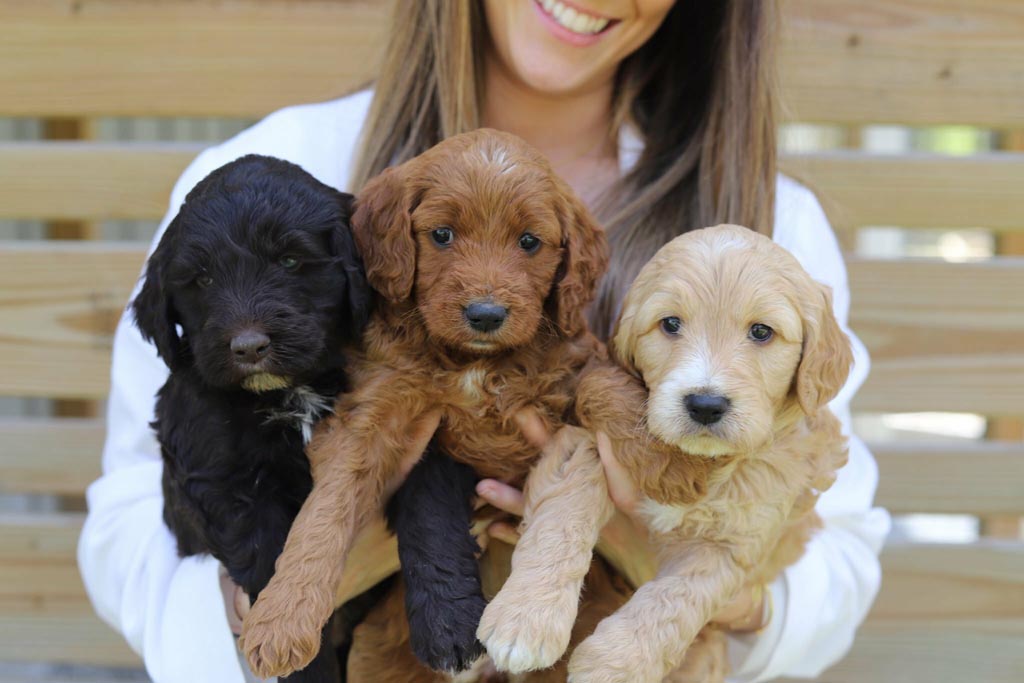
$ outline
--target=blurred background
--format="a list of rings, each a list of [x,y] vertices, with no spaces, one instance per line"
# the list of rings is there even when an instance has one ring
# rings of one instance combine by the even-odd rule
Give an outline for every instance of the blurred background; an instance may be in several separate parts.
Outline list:
[[[872,352],[873,373],[855,403],[858,434],[870,442],[882,470],[878,502],[892,510],[897,524],[883,557],[883,592],[850,655],[821,681],[1024,681],[1024,4],[1018,0],[783,0],[782,78],[785,114],[780,138],[784,169],[816,190],[847,253],[853,298],[852,325]],[[391,2],[295,0],[0,0],[0,418],[0,681],[145,681],[139,659],[93,613],[75,568],[74,549],[84,510],[83,490],[99,473],[110,338],[176,178],[195,154],[284,105],[333,98],[371,80]]]

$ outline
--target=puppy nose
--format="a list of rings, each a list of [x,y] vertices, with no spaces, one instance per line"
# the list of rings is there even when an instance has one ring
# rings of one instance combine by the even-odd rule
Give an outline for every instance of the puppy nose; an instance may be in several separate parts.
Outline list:
[[[719,421],[729,409],[731,403],[729,399],[723,396],[704,394],[689,394],[684,399],[684,404],[690,417],[697,422],[704,425],[710,425]]]
[[[230,346],[235,358],[236,362],[251,364],[257,363],[266,356],[270,349],[270,340],[268,336],[252,328],[242,331],[231,339]]]
[[[500,328],[504,322],[507,316],[507,309],[502,306],[488,302],[476,302],[468,305],[464,310],[464,314],[471,327],[475,330],[483,332],[489,332]]]

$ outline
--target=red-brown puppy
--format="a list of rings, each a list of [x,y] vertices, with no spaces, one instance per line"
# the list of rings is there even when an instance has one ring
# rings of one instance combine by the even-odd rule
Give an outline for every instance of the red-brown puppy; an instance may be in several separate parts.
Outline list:
[[[352,363],[353,392],[339,397],[335,416],[324,420],[308,449],[315,486],[293,525],[274,576],[247,616],[241,644],[258,676],[285,675],[309,662],[319,646],[319,630],[333,610],[335,591],[353,540],[368,517],[379,514],[385,483],[395,475],[408,446],[410,426],[437,409],[443,414],[435,439],[445,453],[472,466],[479,475],[522,485],[538,456],[516,427],[513,417],[519,410],[534,409],[551,430],[561,427],[571,413],[579,370],[602,350],[586,329],[583,312],[607,263],[607,241],[585,208],[540,154],[512,135],[483,130],[448,139],[416,158],[371,180],[358,198],[352,227],[371,285],[388,300],[366,330],[364,355]],[[585,476],[600,483],[601,469],[588,461]],[[600,503],[585,503],[579,514]]]
[[[805,541],[820,523],[813,509],[818,493],[830,487],[847,454],[838,419],[826,407],[845,382],[852,357],[848,341],[833,316],[830,291],[810,278],[793,256],[767,238],[739,226],[720,226],[684,234],[663,247],[638,275],[625,300],[611,348],[622,368],[597,367],[581,380],[576,407],[587,430],[609,434],[617,455],[644,497],[640,511],[660,552],[660,572],[574,650],[568,665],[572,683],[659,683],[686,660],[685,670],[703,672],[701,680],[721,680],[725,675],[723,638],[711,632],[697,637],[714,613],[734,597],[745,583],[769,581],[802,554]],[[594,536],[592,527],[580,527],[579,542],[567,544],[557,561],[524,536],[514,552],[512,577],[485,612],[479,635],[499,666],[518,671],[547,666],[562,653],[548,653],[539,644],[564,631],[566,618],[546,594],[577,587],[558,574],[557,567],[572,565],[565,555],[590,556],[582,541]],[[550,498],[523,516],[527,528],[557,517],[576,503]],[[534,620],[540,631],[525,633],[515,623],[522,612],[543,613]],[[603,524],[606,506],[592,511],[593,528]],[[676,671],[672,680],[686,680],[685,671]]]

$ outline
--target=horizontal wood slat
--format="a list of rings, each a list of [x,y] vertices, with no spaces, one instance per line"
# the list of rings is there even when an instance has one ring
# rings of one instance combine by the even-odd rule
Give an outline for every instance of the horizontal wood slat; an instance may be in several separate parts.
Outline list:
[[[81,142],[0,143],[0,215],[6,218],[64,220],[142,219],[159,220],[167,212],[170,195],[175,182],[191,161],[202,150],[202,145],[185,143],[129,144]]]
[[[46,661],[118,666],[142,664],[122,638],[97,617],[85,593],[76,565],[76,548],[82,522],[82,515],[51,514],[34,516],[0,516],[0,656],[0,661]]]
[[[875,502],[895,514],[922,513],[1024,514],[1024,443],[975,442],[939,443],[917,442],[881,442],[868,444],[879,466],[879,483]]]
[[[0,45],[0,114],[37,116],[150,115],[213,115],[257,117],[288,104],[327,99],[350,90],[371,77],[383,41],[390,2],[306,0],[232,0],[225,2],[102,0],[0,0],[0,14],[7,29]],[[1024,126],[1024,55],[1018,40],[1024,33],[1024,14],[1015,0],[789,0],[784,6],[781,72],[789,119],[837,122],[971,123],[999,127]]]
[[[1024,153],[1005,153],[958,157],[931,155],[875,155],[852,152],[833,152],[784,156],[783,168],[813,188],[819,195],[837,231],[868,225],[893,225],[907,227],[984,227],[997,230],[1024,230],[1024,217],[1015,199],[1024,185]],[[63,220],[141,219],[158,220],[166,214],[170,192],[177,178],[203,147],[194,143],[133,144],[82,142],[0,144],[0,217]]]
[[[963,545],[904,544],[888,546],[883,554],[884,579],[881,594],[850,656],[822,680],[846,681],[853,672],[877,671],[880,676],[887,666],[905,672],[936,669],[925,660],[936,656],[955,673],[986,655],[996,654],[989,670],[998,675],[985,681],[1014,680],[998,677],[1024,662],[1024,651],[1007,645],[1024,634],[1024,544],[981,542]],[[0,631],[11,635],[0,640],[0,660],[9,659],[127,663],[135,659],[95,617],[90,620],[90,608],[75,567],[75,548],[81,517],[69,515],[34,518],[0,517]],[[43,626],[53,623],[65,637],[38,637]],[[952,651],[942,651],[957,637],[963,642]],[[948,676],[940,680],[974,680],[966,676]],[[899,680],[869,677],[860,680]],[[83,646],[92,643],[91,653]]]
[[[1003,442],[923,442],[872,442],[869,447],[878,462],[880,473],[876,503],[896,514],[919,513],[1024,514],[1024,444]],[[0,421],[0,473],[0,493],[47,493],[80,495],[99,474],[105,425],[100,419],[57,418],[53,419],[11,419]]]
[[[883,553],[883,578],[881,591],[864,627],[859,631],[850,655],[818,679],[827,683],[902,683],[906,681],[964,681],[983,680],[987,683],[1012,683],[1024,677],[1024,650],[1019,646],[1024,638],[1024,543],[983,542],[966,545],[889,545]]]
[[[879,123],[936,124],[959,123],[1011,128],[1024,126],[1024,54],[1019,37],[1024,34],[1024,8],[1015,0],[787,0],[784,11],[781,56],[784,116],[794,120],[866,124]]]
[[[1024,212],[1012,198],[1018,196],[1024,184],[1024,153],[997,153],[960,157],[920,154],[883,155],[852,152],[829,152],[825,153],[790,155],[782,159],[782,168],[804,182],[818,194],[834,228],[840,232],[867,225],[887,225],[911,228],[946,228],[981,227],[997,230],[1024,230]]]
[[[1024,298],[1016,294],[1024,291],[1024,259],[1005,258],[987,262],[954,264],[930,260],[850,260],[849,269],[852,300],[851,325],[870,350],[872,366],[870,376],[854,400],[855,409],[880,412],[926,411],[964,411],[996,416],[1024,414],[1024,346],[1020,341],[1024,332]]]
[[[873,369],[866,386],[858,393],[855,407],[868,411],[952,410],[997,415],[1024,415],[1024,350],[1019,341],[1024,333],[1024,299],[1011,293],[1024,291],[1024,259],[1005,259],[990,262],[958,264],[929,261],[850,261],[853,302],[852,325],[871,350]],[[100,398],[107,392],[110,336],[141,268],[144,253],[139,245],[10,242],[0,244],[0,385],[0,394],[73,398]]]
[[[108,0],[42,0],[30,3],[1,0],[0,9],[6,37],[0,44],[0,114],[28,116],[202,116],[259,117],[286,105],[335,98],[367,82],[375,69],[390,2],[371,0],[336,2],[328,0],[228,0],[223,2]]]
[[[23,493],[81,495],[89,484],[99,476],[101,471],[101,456],[105,431],[104,421],[96,419],[58,418],[54,419],[12,419],[0,420],[0,493]]]
[[[106,394],[109,381],[110,347],[113,332],[141,269],[145,252],[140,246],[97,243],[51,242],[7,242],[0,245],[0,395],[33,396],[64,398],[100,398]]]

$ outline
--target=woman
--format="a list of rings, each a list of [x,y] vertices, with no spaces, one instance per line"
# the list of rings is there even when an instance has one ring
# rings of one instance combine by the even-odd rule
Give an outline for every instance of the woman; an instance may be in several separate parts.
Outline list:
[[[330,102],[284,110],[195,160],[175,187],[164,228],[190,188],[212,169],[245,153],[269,154],[296,162],[330,185],[353,192],[386,166],[406,160],[450,135],[484,125],[516,133],[541,150],[602,220],[613,246],[612,266],[591,317],[594,331],[606,337],[625,291],[640,267],[662,244],[683,231],[723,222],[739,223],[772,235],[817,279],[833,287],[836,315],[845,327],[850,299],[842,258],[828,223],[812,193],[776,172],[773,63],[774,2],[664,0],[423,0],[399,4],[384,65],[373,90]],[[79,547],[81,571],[96,608],[142,655],[154,681],[242,681],[243,675],[229,627],[239,595],[221,580],[217,563],[209,558],[179,558],[161,518],[160,455],[150,430],[154,396],[167,371],[128,319],[122,319],[116,334],[104,474],[88,491],[90,512]],[[827,525],[810,543],[805,556],[769,587],[751,586],[716,619],[731,632],[730,655],[736,680],[761,680],[781,675],[815,675],[844,654],[880,585],[877,555],[889,525],[887,513],[871,507],[878,478],[874,460],[859,440],[851,437],[850,462],[817,506]],[[653,560],[626,515],[609,526],[605,546],[611,561],[637,580],[650,573]],[[850,432],[849,400],[867,375],[868,361],[864,347],[852,336],[857,361],[847,386],[832,406]],[[601,453],[617,505],[629,514],[635,495],[608,448]],[[482,497],[513,513],[521,508],[519,493],[494,480],[479,486]],[[383,541],[378,530],[350,562],[379,556]],[[380,577],[395,568],[390,557],[367,568]],[[494,536],[510,538],[508,525],[491,528]]]

